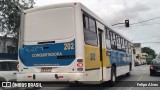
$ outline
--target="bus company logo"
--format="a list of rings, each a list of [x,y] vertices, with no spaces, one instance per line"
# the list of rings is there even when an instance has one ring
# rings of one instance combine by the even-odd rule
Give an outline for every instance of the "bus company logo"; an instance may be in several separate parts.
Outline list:
[[[35,52],[39,50],[43,50],[43,47],[33,47],[29,49],[27,47],[26,50],[28,52]]]

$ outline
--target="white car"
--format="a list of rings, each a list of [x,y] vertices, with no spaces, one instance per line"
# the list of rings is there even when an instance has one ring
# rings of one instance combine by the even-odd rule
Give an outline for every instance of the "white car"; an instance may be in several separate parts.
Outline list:
[[[17,60],[0,60],[0,82],[1,82],[0,85],[0,90],[3,88],[1,86],[3,85],[1,84],[2,82],[11,81],[16,81],[17,79],[17,75],[16,75],[18,72],[17,66],[18,62]]]

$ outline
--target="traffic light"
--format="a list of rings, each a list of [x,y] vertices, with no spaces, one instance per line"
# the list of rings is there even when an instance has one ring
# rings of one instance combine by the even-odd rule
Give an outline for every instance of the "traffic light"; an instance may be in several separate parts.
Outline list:
[[[125,27],[129,27],[129,20],[125,20]]]

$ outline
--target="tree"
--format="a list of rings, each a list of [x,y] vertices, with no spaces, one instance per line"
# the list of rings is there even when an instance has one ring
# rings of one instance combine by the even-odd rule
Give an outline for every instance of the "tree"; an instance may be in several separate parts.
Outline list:
[[[156,54],[154,50],[148,47],[143,47],[142,49],[142,53],[147,53],[149,55],[153,55],[153,58],[157,57],[156,56]]]
[[[13,37],[14,39],[15,37],[15,46],[18,46],[18,37],[20,25],[20,22],[21,10],[28,9],[28,8],[32,8],[34,4],[34,0],[0,0],[0,35],[1,33],[4,39],[5,39],[9,36]],[[5,46],[4,49],[5,52],[6,50],[6,41],[3,46]]]

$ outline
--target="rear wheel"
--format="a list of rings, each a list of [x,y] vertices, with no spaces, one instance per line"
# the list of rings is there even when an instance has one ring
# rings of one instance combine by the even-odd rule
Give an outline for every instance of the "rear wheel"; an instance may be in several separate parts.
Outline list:
[[[110,86],[115,86],[116,82],[116,70],[114,66],[112,66],[111,71],[111,75]]]
[[[125,74],[127,75],[125,76],[129,77],[130,76],[130,72],[129,72]]]
[[[130,75],[130,71],[132,70],[132,64],[130,64],[129,68],[129,72],[127,73],[126,74],[127,77],[131,76]]]

